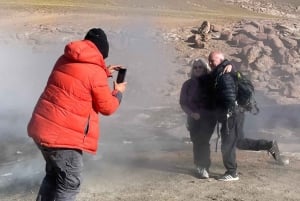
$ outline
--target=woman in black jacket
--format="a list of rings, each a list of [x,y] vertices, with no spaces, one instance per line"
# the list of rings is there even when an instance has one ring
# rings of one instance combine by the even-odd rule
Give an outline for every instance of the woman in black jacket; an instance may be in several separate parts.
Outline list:
[[[207,63],[202,59],[198,59],[193,62],[191,73],[191,78],[184,82],[181,89],[180,98],[180,103],[181,107],[187,116],[187,126],[190,133],[191,140],[193,143],[193,151],[194,163],[196,167],[196,173],[199,178],[209,178],[209,168],[211,163],[210,158],[210,146],[209,142],[214,130],[216,123],[215,113],[212,109],[211,100],[211,91],[208,87],[209,85],[208,83],[210,79],[209,73],[210,69]]]

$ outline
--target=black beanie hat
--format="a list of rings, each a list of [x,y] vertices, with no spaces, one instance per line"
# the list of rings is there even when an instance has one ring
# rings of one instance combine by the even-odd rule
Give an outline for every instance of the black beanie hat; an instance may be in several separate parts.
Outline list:
[[[109,49],[109,45],[107,39],[107,37],[105,33],[102,29],[98,28],[93,28],[89,30],[84,39],[86,40],[90,40],[92,42],[96,45],[98,49],[101,53],[104,59],[108,57]]]

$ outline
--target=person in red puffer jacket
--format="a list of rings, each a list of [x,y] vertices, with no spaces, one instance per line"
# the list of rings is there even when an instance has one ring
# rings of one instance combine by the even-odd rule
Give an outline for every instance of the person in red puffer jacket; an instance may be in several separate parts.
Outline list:
[[[41,185],[37,198],[37,200],[44,201],[70,201],[75,199],[80,190],[82,166],[82,151],[96,154],[99,136],[99,122],[98,113],[105,115],[112,115],[118,108],[122,98],[122,94],[126,88],[126,83],[118,83],[114,82],[114,90],[109,89],[108,77],[111,77],[113,72],[120,70],[123,66],[117,65],[107,67],[104,60],[108,57],[109,49],[109,45],[105,32],[99,28],[92,28],[86,35],[84,40],[74,41],[66,45],[64,53],[57,61],[50,75],[46,86],[35,107],[31,118],[28,124],[28,134],[38,146],[41,151],[46,162],[46,175]]]

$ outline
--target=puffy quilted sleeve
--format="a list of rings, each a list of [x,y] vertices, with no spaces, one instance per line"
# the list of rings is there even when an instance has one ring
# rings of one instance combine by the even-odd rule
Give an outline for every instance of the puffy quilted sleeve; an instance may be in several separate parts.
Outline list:
[[[110,115],[116,111],[119,106],[121,93],[115,90],[112,91],[109,86],[108,80],[106,72],[102,69],[98,69],[100,70],[93,76],[92,85],[92,90],[93,106],[96,112],[98,112],[102,114],[103,115]]]
[[[236,88],[236,84],[233,77],[231,73],[223,73],[218,79],[217,86],[216,86],[218,102],[219,102],[219,105],[221,105],[226,109],[230,109],[234,107],[236,99],[236,95],[237,91]]]

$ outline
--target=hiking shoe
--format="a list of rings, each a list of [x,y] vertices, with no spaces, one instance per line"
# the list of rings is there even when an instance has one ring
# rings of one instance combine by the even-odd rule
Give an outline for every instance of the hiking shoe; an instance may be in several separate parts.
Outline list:
[[[196,169],[197,175],[199,178],[204,179],[208,179],[209,178],[209,174],[207,170],[205,169],[207,168],[197,167]]]
[[[278,161],[280,164],[281,162],[280,152],[278,146],[277,141],[273,140],[272,143],[272,147],[267,151],[273,156],[274,160]]]
[[[224,175],[217,179],[220,181],[235,181],[239,180],[239,179],[238,175],[233,175],[226,173]]]

